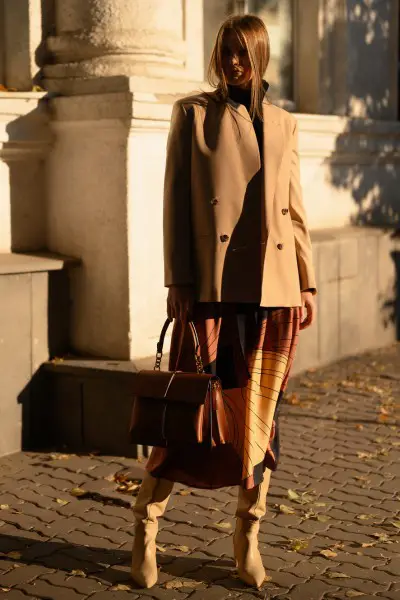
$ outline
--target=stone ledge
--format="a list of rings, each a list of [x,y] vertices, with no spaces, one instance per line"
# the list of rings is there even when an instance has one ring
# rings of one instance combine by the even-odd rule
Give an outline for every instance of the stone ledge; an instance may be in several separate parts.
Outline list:
[[[317,229],[311,229],[310,232],[312,243],[320,243],[347,238],[362,237],[366,235],[374,235],[378,237],[386,234],[395,233],[395,228],[370,227],[362,226],[352,226],[348,226]]]
[[[79,266],[81,262],[80,259],[64,256],[49,252],[36,252],[34,253],[0,253],[0,275],[5,275],[27,273],[51,271],[55,271],[74,266]]]

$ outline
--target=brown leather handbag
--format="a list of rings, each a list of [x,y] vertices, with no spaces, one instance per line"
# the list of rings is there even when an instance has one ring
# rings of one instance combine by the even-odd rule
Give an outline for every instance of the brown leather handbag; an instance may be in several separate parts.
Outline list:
[[[194,355],[197,372],[160,371],[165,335],[172,320],[168,318],[163,327],[157,347],[156,363],[153,370],[142,370],[135,377],[133,392],[134,396],[130,427],[130,442],[137,444],[166,447],[176,444],[206,444],[210,447],[228,442],[228,427],[221,383],[218,377],[205,373],[201,357],[199,340],[194,323],[189,322],[194,344]]]

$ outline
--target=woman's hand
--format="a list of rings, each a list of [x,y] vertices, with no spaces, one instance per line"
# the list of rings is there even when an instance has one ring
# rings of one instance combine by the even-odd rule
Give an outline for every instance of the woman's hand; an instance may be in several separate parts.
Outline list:
[[[192,316],[194,301],[194,291],[192,286],[176,286],[174,285],[169,287],[167,302],[167,314],[170,319],[177,319],[183,321],[189,320]]]
[[[302,303],[301,312],[301,317],[300,330],[304,329],[308,327],[315,321],[316,315],[316,306],[313,295],[311,291],[302,291],[301,294]],[[305,308],[307,312],[307,316],[304,320],[305,312]]]

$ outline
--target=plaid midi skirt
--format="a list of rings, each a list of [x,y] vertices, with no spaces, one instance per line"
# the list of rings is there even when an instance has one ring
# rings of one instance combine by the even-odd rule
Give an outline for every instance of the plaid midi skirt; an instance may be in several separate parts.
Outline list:
[[[248,490],[262,482],[265,469],[277,470],[280,450],[279,437],[279,407],[288,382],[289,373],[295,355],[301,319],[301,307],[281,307],[265,308],[252,304],[210,303],[199,303],[195,306],[193,319],[199,336],[204,370],[219,377],[222,383],[224,403],[229,422],[232,442],[212,447],[195,446],[154,447],[145,468],[154,476],[182,483],[195,488],[211,489],[239,484]],[[175,320],[171,341],[170,370],[196,371],[191,333],[187,325]],[[182,350],[179,354],[179,347],[182,340]]]

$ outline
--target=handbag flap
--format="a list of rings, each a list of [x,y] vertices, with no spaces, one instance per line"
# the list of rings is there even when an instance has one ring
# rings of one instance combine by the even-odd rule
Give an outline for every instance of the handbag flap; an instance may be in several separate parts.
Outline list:
[[[206,398],[210,383],[215,377],[211,375],[204,373],[175,372],[151,370],[142,370],[136,375],[133,388],[134,395],[144,397],[159,399],[165,398],[171,402],[181,402],[197,404],[203,404]]]

